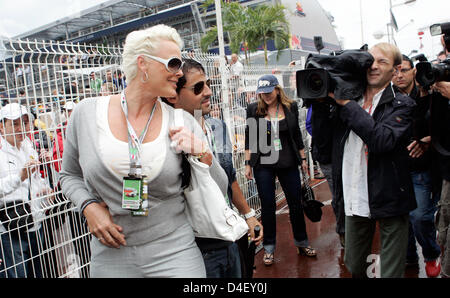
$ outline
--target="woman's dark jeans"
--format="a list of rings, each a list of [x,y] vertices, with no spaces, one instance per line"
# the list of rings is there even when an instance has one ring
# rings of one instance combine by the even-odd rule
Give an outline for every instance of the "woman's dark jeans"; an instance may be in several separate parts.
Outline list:
[[[276,242],[276,211],[275,188],[275,179],[277,176],[284,192],[289,209],[290,219],[294,237],[294,244],[298,247],[304,247],[308,246],[305,221],[301,201],[301,183],[299,170],[297,166],[289,168],[278,169],[267,167],[256,166],[253,170],[256,183],[261,204],[262,223],[264,227],[264,239],[263,243],[266,253],[274,253]]]

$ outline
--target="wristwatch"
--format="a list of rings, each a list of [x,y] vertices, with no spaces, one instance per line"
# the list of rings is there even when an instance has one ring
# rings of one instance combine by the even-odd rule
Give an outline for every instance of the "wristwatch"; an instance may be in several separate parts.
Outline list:
[[[246,220],[250,218],[255,216],[256,215],[255,210],[251,208],[250,210],[251,211],[245,214],[244,215],[244,216]]]
[[[249,162],[249,160],[245,160],[244,163],[244,165],[249,165],[250,160]]]

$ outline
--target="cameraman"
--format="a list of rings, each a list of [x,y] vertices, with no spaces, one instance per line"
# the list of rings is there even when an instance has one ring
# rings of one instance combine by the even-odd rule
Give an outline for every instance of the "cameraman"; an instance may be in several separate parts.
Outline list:
[[[438,204],[438,212],[436,221],[438,232],[438,241],[442,248],[442,256],[441,260],[442,266],[442,275],[446,277],[450,277],[450,99],[450,82],[442,81],[438,81],[432,87],[433,92],[431,95],[431,131],[432,143],[438,154],[438,162],[440,173],[442,177],[442,188],[440,200]],[[448,60],[449,51],[444,42],[444,38],[441,38],[442,44],[446,52]]]
[[[334,195],[339,199],[343,198],[345,211],[345,252],[344,261],[352,276],[361,278],[369,276],[368,267],[372,261],[370,255],[377,222],[380,228],[381,249],[380,251],[381,277],[402,277],[404,272],[408,239],[409,212],[416,208],[412,183],[408,165],[408,152],[406,148],[409,144],[412,116],[415,103],[409,97],[395,93],[391,85],[391,80],[402,60],[401,54],[396,46],[386,43],[379,43],[369,50],[375,61],[367,71],[367,85],[362,98],[357,101],[345,99],[335,98],[336,109],[317,109],[323,103],[313,103],[313,117],[320,117],[323,124],[328,129],[318,132],[325,134],[332,140],[332,156]],[[330,93],[330,97],[334,98],[334,94]]]
[[[410,143],[407,148],[409,152],[410,170],[411,176],[413,183],[416,200],[418,207],[410,213],[410,220],[409,237],[407,255],[407,265],[418,266],[418,259],[416,240],[420,244],[426,265],[425,270],[428,277],[435,277],[439,275],[441,267],[440,268],[439,258],[441,251],[436,239],[436,229],[434,223],[434,214],[437,209],[437,203],[439,200],[439,194],[433,186],[436,182],[437,178],[432,171],[432,162],[436,157],[435,152],[429,149],[431,140],[428,121],[429,117],[430,99],[427,94],[423,89],[418,87],[415,82],[415,76],[417,71],[414,67],[413,61],[403,54],[403,60],[400,68],[396,73],[392,81],[394,85],[394,90],[411,97],[416,103],[413,119],[413,135]]]

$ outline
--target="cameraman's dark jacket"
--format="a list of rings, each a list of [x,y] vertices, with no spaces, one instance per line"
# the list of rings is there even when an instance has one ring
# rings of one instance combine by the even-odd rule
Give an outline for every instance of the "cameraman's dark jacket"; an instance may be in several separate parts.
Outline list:
[[[417,207],[408,164],[408,152],[406,148],[410,139],[413,111],[415,104],[411,98],[400,94],[395,94],[390,84],[383,92],[379,102],[372,116],[362,109],[356,101],[351,101],[343,107],[337,106],[335,110],[330,110],[329,105],[324,103],[313,103],[313,130],[316,122],[320,122],[323,130],[313,131],[313,135],[323,134],[322,139],[329,138],[333,142],[326,146],[316,143],[322,150],[331,150],[334,187],[333,191],[337,201],[343,199],[342,170],[344,147],[351,129],[361,138],[368,148],[368,185],[370,217],[376,219],[407,214]]]

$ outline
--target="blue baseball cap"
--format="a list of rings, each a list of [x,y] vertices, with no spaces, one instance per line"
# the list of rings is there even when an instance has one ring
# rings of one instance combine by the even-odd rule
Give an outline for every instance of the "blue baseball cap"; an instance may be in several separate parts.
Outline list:
[[[278,84],[279,86],[279,83],[277,79],[274,75],[264,75],[258,79],[256,94],[265,93],[271,93]]]

